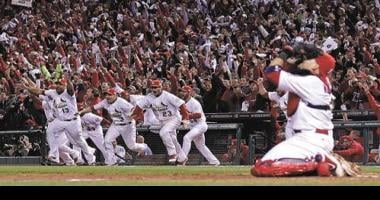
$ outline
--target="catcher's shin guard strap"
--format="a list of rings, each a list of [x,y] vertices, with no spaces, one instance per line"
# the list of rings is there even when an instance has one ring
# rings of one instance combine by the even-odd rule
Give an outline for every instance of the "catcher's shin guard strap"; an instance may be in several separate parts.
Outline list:
[[[257,163],[251,168],[251,174],[254,176],[263,177],[284,176],[288,176],[301,175],[306,173],[315,171],[317,168],[317,163],[312,161],[308,162],[298,163],[294,163],[278,161],[267,160],[267,161],[260,162],[262,161],[255,162]]]

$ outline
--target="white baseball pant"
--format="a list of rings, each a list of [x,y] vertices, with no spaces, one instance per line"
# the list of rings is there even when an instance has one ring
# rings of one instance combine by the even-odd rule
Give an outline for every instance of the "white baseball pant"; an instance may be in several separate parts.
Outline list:
[[[105,160],[108,160],[108,154],[105,148],[105,142],[102,127],[100,126],[93,130],[87,130],[83,129],[83,137],[85,140],[89,138],[90,138],[102,154]],[[75,145],[74,148],[76,150],[80,152],[81,152],[80,148],[79,147]],[[80,155],[79,162],[83,162],[83,160]]]
[[[206,123],[204,122],[200,122],[190,127],[190,131],[183,137],[183,142],[182,149],[186,156],[189,154],[191,147],[191,142],[194,141],[194,143],[199,152],[202,154],[211,165],[216,165],[220,164],[219,160],[217,159],[205,144],[205,137],[204,133],[206,132],[208,127]]]
[[[262,161],[269,160],[277,160],[283,158],[290,158],[301,159],[312,158],[316,155],[320,153],[323,157],[333,150],[334,145],[334,141],[331,130],[328,135],[321,134],[314,131],[305,131],[296,134],[290,138],[280,143],[271,149],[262,159]]]
[[[58,137],[54,137],[56,136],[48,129],[46,132],[47,136],[47,140],[49,147],[49,154],[48,156],[54,161],[58,163],[60,158],[61,158],[64,163],[70,165],[74,163],[74,161],[70,156],[70,155],[76,158],[79,156],[79,152],[76,151],[67,146],[68,140],[65,134],[57,134]],[[51,126],[51,121],[49,124],[48,122],[48,127]]]
[[[136,123],[134,120],[132,121],[126,125],[118,125],[112,124],[109,128],[106,134],[105,139],[105,148],[108,155],[107,157],[106,164],[109,165],[115,164],[117,161],[115,154],[114,148],[112,142],[115,141],[118,136],[121,135],[126,145],[130,150],[138,152],[143,151],[145,150],[146,146],[142,144],[136,143]]]
[[[188,158],[187,157],[183,151],[177,139],[177,134],[176,130],[179,125],[180,127],[181,122],[178,118],[173,118],[165,121],[161,121],[162,127],[160,130],[159,134],[167,150],[169,156],[173,155],[177,155],[177,160],[178,162],[182,162],[186,160]]]
[[[49,126],[47,131],[49,131],[53,132],[55,137],[57,138],[61,135],[65,133],[71,137],[73,141],[73,145],[75,144],[79,146],[83,152],[88,163],[91,164],[95,163],[96,159],[96,158],[90,150],[89,146],[88,145],[82,136],[81,125],[80,119],[78,118],[79,119],[68,121],[64,121],[57,119],[56,119],[52,122],[55,122],[50,126]]]

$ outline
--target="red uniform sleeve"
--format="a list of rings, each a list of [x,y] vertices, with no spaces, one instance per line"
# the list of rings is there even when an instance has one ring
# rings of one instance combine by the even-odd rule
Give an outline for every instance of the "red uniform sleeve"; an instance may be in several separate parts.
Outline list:
[[[273,84],[277,87],[278,87],[279,83],[280,74],[281,70],[281,67],[278,65],[274,65],[276,66],[269,66],[264,69],[264,74],[267,79]]]
[[[180,107],[180,112],[182,116],[182,119],[185,120],[189,120],[189,114],[186,108],[186,105],[184,104],[183,103]]]
[[[201,118],[202,114],[201,116],[201,113],[189,113],[189,119],[197,119]]]

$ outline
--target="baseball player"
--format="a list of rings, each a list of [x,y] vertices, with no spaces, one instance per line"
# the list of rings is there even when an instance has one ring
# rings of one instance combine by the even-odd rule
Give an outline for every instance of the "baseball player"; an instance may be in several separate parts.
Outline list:
[[[205,137],[204,133],[207,131],[208,127],[206,122],[206,118],[203,111],[201,104],[191,96],[192,92],[192,88],[189,86],[183,86],[180,91],[180,95],[183,100],[185,100],[187,109],[189,113],[190,125],[189,123],[190,131],[183,137],[183,143],[182,148],[186,156],[190,153],[191,143],[193,140],[196,147],[202,155],[206,158],[210,165],[214,165],[216,166],[220,165],[220,161],[216,158],[205,144]]]
[[[81,117],[81,122],[83,134],[84,139],[90,138],[96,146],[100,151],[105,159],[105,160],[109,160],[107,152],[105,148],[105,144],[103,132],[103,127],[102,129],[101,122],[103,121],[103,117],[101,117],[92,113],[87,113],[82,116]],[[80,149],[76,146],[74,146],[75,150],[79,151],[80,153]],[[80,157],[78,162],[82,162],[82,158]]]
[[[75,161],[79,159],[79,152],[74,150],[67,146],[68,140],[65,134],[59,134],[59,136],[57,139],[52,132],[46,130],[46,135],[49,148],[48,157],[48,161],[51,164],[59,164],[61,159],[65,165],[75,165]],[[51,122],[53,122],[55,118],[53,107],[53,100],[43,95],[39,95],[38,98],[41,102],[43,110],[47,120],[47,127],[51,126]],[[22,78],[22,82],[30,87],[35,87],[37,86],[33,81],[28,78]],[[55,86],[53,83],[49,88],[54,88]]]
[[[181,99],[174,95],[168,92],[162,90],[161,80],[152,80],[150,87],[152,92],[150,93],[141,100],[137,102],[137,104],[131,116],[135,119],[143,113],[143,109],[152,109],[157,119],[159,120],[161,128],[159,134],[167,150],[169,157],[169,163],[173,164],[177,161],[179,165],[186,165],[187,157],[183,151],[177,139],[176,129],[181,123],[181,114],[182,116],[182,122],[185,127],[187,127],[189,123],[188,119],[188,111],[187,113],[185,102]]]
[[[47,139],[49,147],[48,159],[54,163],[59,163],[60,157],[65,164],[66,165],[75,165],[75,160],[78,160],[80,156],[79,152],[72,149],[68,146],[67,147],[68,140],[65,134],[59,134],[59,136],[57,139],[51,131],[46,131]],[[39,95],[39,98],[42,102],[42,107],[44,110],[45,115],[47,119],[47,127],[51,126],[51,122],[53,122],[55,118],[53,112],[52,102],[47,96]],[[50,129],[48,128],[48,130],[52,130]]]
[[[292,116],[292,125],[295,135],[272,148],[262,159],[257,161],[251,170],[252,175],[257,176],[284,176],[304,174],[316,171],[321,176],[342,176],[346,175],[355,176],[358,169],[342,158],[332,153],[334,142],[332,134],[333,125],[331,121],[332,117],[331,106],[332,95],[331,94],[331,87],[327,75],[335,67],[335,59],[327,53],[325,53],[314,45],[308,44],[299,44],[292,49],[287,48],[263,70],[267,79],[281,90],[295,93],[300,99],[297,109]],[[292,74],[283,70],[282,69],[292,53],[293,61],[300,71],[296,74]]]
[[[84,154],[87,162],[90,165],[96,164],[95,163],[96,158],[93,154],[88,145],[82,136],[81,125],[80,119],[77,115],[77,103],[72,83],[66,73],[65,79],[61,79],[56,82],[56,89],[45,90],[35,87],[30,87],[23,84],[23,87],[33,94],[38,95],[44,95],[53,100],[53,110],[56,117],[51,123],[47,130],[48,132],[52,132],[56,138],[59,138],[61,135],[66,133],[72,139],[74,143],[80,147]]]
[[[133,106],[125,100],[117,96],[115,89],[109,88],[104,93],[105,99],[99,103],[90,108],[87,108],[81,111],[80,110],[80,115],[89,112],[98,110],[104,108],[107,110],[112,120],[112,123],[107,132],[105,138],[105,147],[108,155],[107,155],[105,163],[108,165],[113,165],[117,164],[117,161],[112,143],[120,135],[121,135],[125,143],[130,150],[138,152],[144,151],[146,147],[144,145],[136,143],[136,124],[135,120],[130,118],[129,115],[131,113]]]

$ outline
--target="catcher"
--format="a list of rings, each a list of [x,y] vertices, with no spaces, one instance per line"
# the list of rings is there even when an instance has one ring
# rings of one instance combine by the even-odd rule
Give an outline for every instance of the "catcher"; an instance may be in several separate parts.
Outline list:
[[[334,146],[331,104],[332,100],[331,87],[328,77],[328,73],[334,69],[336,61],[332,56],[313,45],[300,43],[293,47],[285,47],[278,57],[272,60],[269,66],[264,69],[265,77],[280,90],[289,92],[288,109],[288,116],[292,117],[291,127],[294,131],[294,136],[277,145],[268,152],[261,160],[257,160],[255,164],[251,169],[252,176],[286,176],[318,174],[320,176],[355,176],[358,172],[358,167],[332,152]],[[283,69],[290,65],[293,65],[289,73]]]

